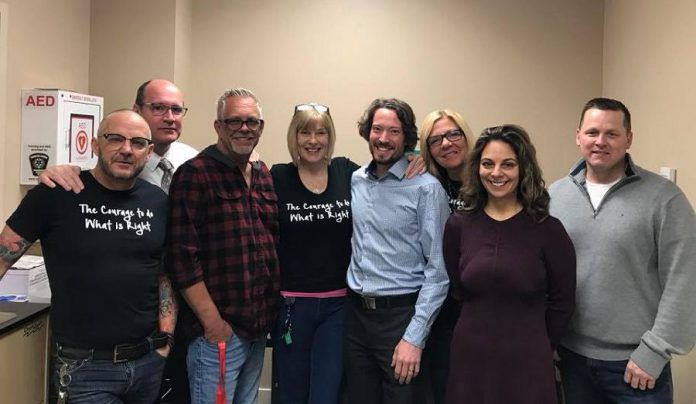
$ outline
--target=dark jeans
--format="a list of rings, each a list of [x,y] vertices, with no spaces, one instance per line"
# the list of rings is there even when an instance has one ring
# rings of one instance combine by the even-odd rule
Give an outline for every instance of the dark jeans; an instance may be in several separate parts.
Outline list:
[[[394,377],[394,370],[391,366],[394,349],[400,340],[414,313],[414,306],[387,308],[372,310],[363,308],[356,300],[349,297],[346,301],[345,336],[345,353],[344,357],[348,398],[349,403],[364,404],[418,404],[425,403],[425,378],[420,374],[408,384],[401,385]]]
[[[666,365],[662,373],[656,381],[654,389],[650,390],[633,389],[630,384],[624,383],[624,374],[628,361],[607,361],[588,358],[560,346],[558,350],[560,358],[559,365],[566,404],[663,404],[671,404],[673,400],[673,391],[670,364]]]
[[[53,380],[58,390],[59,372],[63,364],[68,364],[66,369],[70,379],[67,387],[68,397],[68,402],[72,404],[104,404],[111,403],[150,404],[154,402],[158,395],[165,359],[156,352],[152,351],[139,359],[115,364],[111,360],[69,359],[57,355],[54,360]]]
[[[341,383],[343,364],[344,297],[318,298],[296,297],[291,304],[286,304],[286,300],[281,300],[278,316],[273,338],[274,344],[273,354],[277,372],[279,400],[281,404],[336,404]],[[292,344],[287,344],[283,338],[288,313],[292,326]]]

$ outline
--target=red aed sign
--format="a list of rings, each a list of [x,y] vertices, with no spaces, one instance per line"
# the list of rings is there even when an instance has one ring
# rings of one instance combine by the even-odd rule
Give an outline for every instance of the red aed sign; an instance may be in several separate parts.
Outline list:
[[[80,154],[84,154],[87,150],[87,146],[88,142],[87,135],[84,131],[81,131],[77,134],[76,139],[76,148],[78,153]]]
[[[55,105],[55,98],[49,95],[47,96],[38,95],[34,96],[30,95],[27,99],[25,106],[45,106],[49,107]]]

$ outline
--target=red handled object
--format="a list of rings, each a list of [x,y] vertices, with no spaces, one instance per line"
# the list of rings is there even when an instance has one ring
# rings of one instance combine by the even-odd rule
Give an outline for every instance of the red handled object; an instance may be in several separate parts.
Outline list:
[[[216,392],[216,399],[215,404],[226,404],[225,397],[226,397],[225,390],[225,356],[226,346],[225,341],[220,341],[222,342],[218,342],[219,366],[220,373],[219,374],[219,379]]]

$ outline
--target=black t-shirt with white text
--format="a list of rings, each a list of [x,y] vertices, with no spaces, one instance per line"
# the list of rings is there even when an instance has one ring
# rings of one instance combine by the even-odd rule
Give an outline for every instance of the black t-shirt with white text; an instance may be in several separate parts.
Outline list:
[[[278,250],[281,272],[281,289],[285,291],[302,292],[323,292],[346,288],[346,272],[350,261],[352,228],[350,184],[352,172],[360,167],[345,157],[335,157],[328,168],[328,182],[326,190],[320,194],[316,194],[307,189],[302,183],[295,165],[291,163],[274,165],[271,170],[278,203],[280,230],[280,239]]]
[[[166,194],[158,187],[138,179],[132,189],[124,191],[112,191],[99,184],[87,170],[79,175],[86,188],[80,193],[76,194],[57,187],[53,189],[40,185],[29,191],[17,209],[7,221],[7,225],[23,238],[30,241],[40,239],[52,294],[51,323],[54,338],[63,345],[84,348],[109,348],[115,345],[140,341],[157,329],[159,299],[157,278],[161,270],[161,254],[165,239],[168,202]]]

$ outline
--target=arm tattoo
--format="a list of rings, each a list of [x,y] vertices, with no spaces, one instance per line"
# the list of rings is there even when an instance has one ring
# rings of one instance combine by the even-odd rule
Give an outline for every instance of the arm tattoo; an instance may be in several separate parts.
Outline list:
[[[159,320],[160,330],[173,333],[176,323],[178,312],[177,303],[169,279],[164,275],[160,275],[159,284]]]
[[[17,235],[14,237],[10,237],[0,236],[0,260],[4,261],[8,268],[18,260],[26,251],[30,247],[32,243],[24,239]]]

